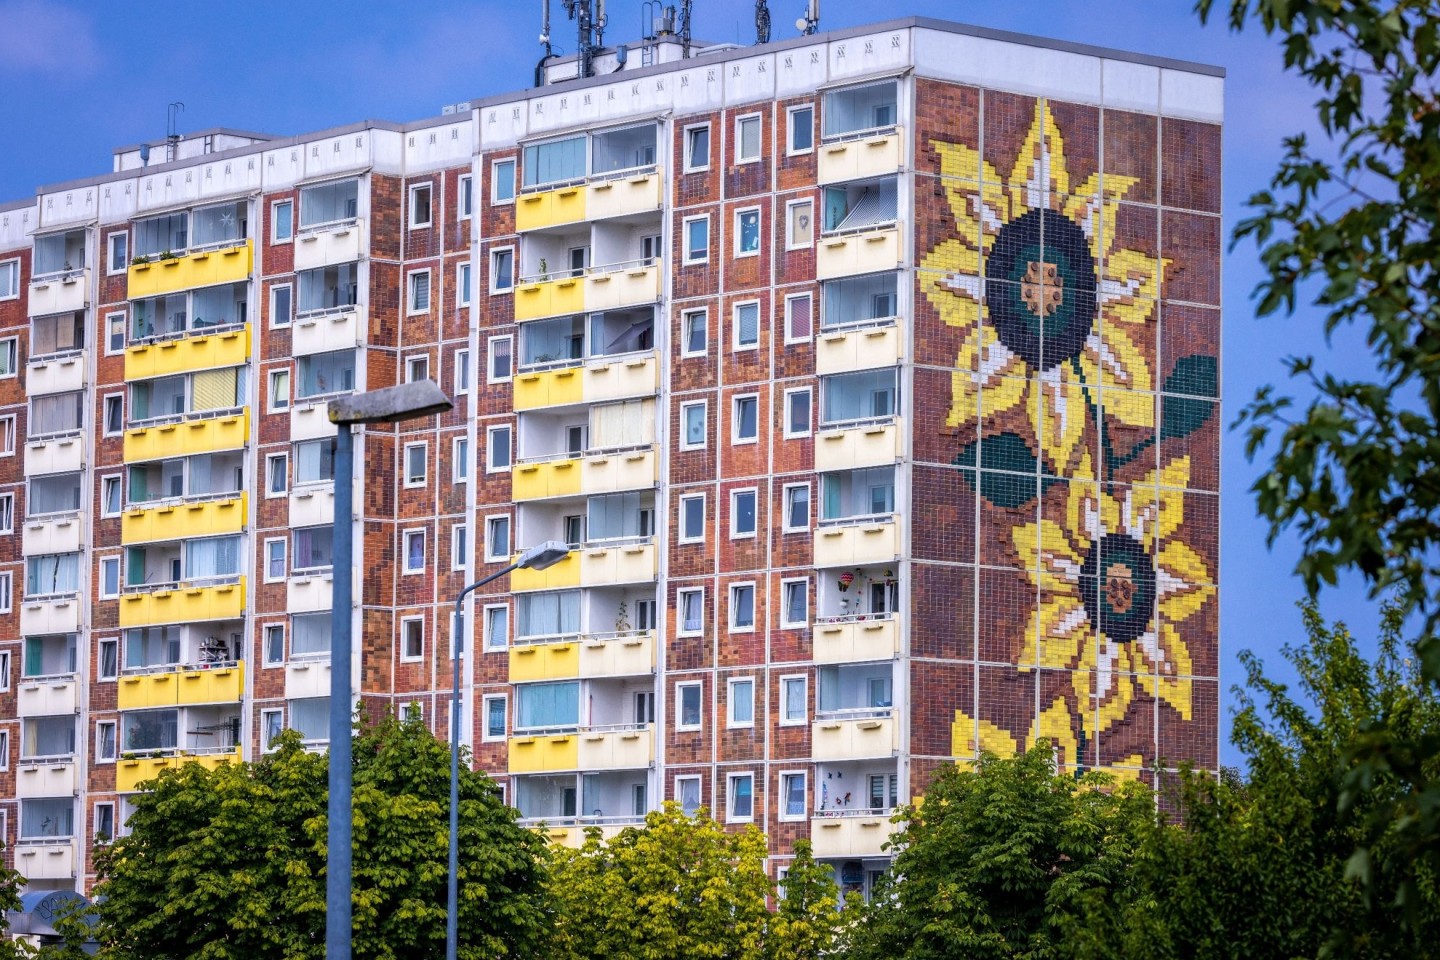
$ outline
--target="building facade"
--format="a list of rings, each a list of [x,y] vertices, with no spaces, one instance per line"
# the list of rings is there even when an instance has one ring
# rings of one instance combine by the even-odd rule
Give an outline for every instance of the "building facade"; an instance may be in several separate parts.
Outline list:
[[[1182,761],[1217,765],[1221,72],[1212,68],[913,19],[748,48],[657,41],[627,63],[602,50],[589,80],[557,62],[547,84],[406,125],[370,123],[286,139],[222,130],[116,153],[112,172],[0,206],[0,814],[6,860],[39,887],[88,888],[94,843],[123,830],[130,796],[165,767],[257,758],[282,728],[325,746],[332,618],[349,615],[357,630],[352,690],[370,712],[414,713],[446,737],[455,632],[464,634],[462,737],[525,818],[572,844],[591,823],[613,832],[669,800],[767,830],[778,871],[802,836],[862,894],[883,868],[890,809],[919,795],[938,765],[1049,740],[1061,767],[1149,777]],[[338,394],[427,377],[457,401],[450,414],[365,430],[357,440],[355,568],[332,569],[335,470],[326,402]],[[453,597],[526,547],[551,538],[573,546],[563,563],[497,580],[453,623]],[[354,577],[355,609],[331,610],[334,576]]]

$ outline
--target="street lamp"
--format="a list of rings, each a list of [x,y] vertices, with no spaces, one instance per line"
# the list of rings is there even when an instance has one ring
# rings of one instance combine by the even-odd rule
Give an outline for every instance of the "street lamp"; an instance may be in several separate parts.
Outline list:
[[[328,402],[328,419],[337,426],[335,457],[335,517],[333,545],[331,684],[329,711],[329,776],[326,907],[326,960],[350,960],[352,936],[352,701],[351,697],[354,487],[353,425],[402,422],[448,411],[454,406],[435,383],[429,379],[337,398]]]
[[[547,541],[522,552],[516,560],[500,570],[464,588],[456,598],[452,637],[453,678],[449,725],[450,729],[451,753],[446,948],[446,960],[457,960],[459,789],[459,769],[461,694],[460,658],[463,651],[463,634],[460,629],[464,601],[469,594],[499,578],[519,569],[543,570],[565,559],[570,554],[570,547],[558,541]]]

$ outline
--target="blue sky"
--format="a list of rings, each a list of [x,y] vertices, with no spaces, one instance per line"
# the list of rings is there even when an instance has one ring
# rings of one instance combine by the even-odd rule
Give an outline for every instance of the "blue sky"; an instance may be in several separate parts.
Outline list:
[[[6,133],[0,153],[0,202],[32,196],[36,186],[108,171],[113,148],[164,135],[167,102],[184,101],[181,131],[220,126],[289,135],[367,119],[406,121],[437,114],[442,104],[527,87],[539,54],[540,4],[431,0],[423,4],[354,0],[343,5],[300,0],[142,8],[119,3],[0,0],[0,126]],[[1265,184],[1279,160],[1281,138],[1311,122],[1313,93],[1282,71],[1279,48],[1255,30],[1236,36],[1219,23],[1202,28],[1185,0],[1010,0],[1006,3],[924,0],[880,7],[855,0],[825,0],[821,29],[855,26],[887,16],[921,15],[1201,62],[1226,67],[1225,204],[1228,231],[1243,212],[1245,197]],[[1279,646],[1298,639],[1300,584],[1290,575],[1298,551],[1290,539],[1269,551],[1248,490],[1259,468],[1245,461],[1241,436],[1231,433],[1223,447],[1222,685],[1241,680],[1235,654],[1246,647],[1259,652],[1281,677]],[[1363,363],[1363,344],[1357,336],[1326,346],[1314,314],[1257,321],[1248,295],[1260,277],[1254,249],[1247,243],[1226,257],[1223,392],[1230,420],[1261,383],[1282,381],[1284,355],[1315,351],[1330,365]],[[694,35],[716,41],[754,41],[751,3],[696,0]],[[1343,583],[1322,597],[1326,616],[1347,619],[1363,637],[1373,632],[1374,612],[1357,582]],[[610,0],[609,42],[634,40],[641,25],[639,0]],[[771,0],[775,40],[791,37],[804,0]],[[568,48],[574,29],[554,0],[554,38]],[[1222,743],[1222,761],[1236,762],[1234,751]]]

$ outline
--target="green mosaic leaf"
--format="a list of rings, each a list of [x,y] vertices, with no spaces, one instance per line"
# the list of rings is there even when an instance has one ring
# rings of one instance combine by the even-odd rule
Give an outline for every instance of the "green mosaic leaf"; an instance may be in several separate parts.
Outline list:
[[[1016,508],[1035,499],[1036,493],[1035,477],[1039,471],[1038,461],[1024,440],[1016,434],[1007,432],[965,446],[953,461],[957,466],[980,469],[977,489],[981,496],[992,505],[1007,509]],[[1054,477],[1044,477],[1041,481],[1043,489],[1061,481]]]
[[[1185,437],[1197,431],[1213,414],[1215,407],[1214,397],[1218,395],[1218,373],[1216,359],[1210,356],[1190,355],[1178,361],[1173,372],[1168,376],[1163,386],[1162,415],[1160,439]]]

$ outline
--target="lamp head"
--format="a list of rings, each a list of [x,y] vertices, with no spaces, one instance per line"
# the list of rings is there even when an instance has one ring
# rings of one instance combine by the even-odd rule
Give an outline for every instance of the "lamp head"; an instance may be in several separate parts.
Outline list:
[[[434,381],[428,379],[340,397],[328,402],[328,414],[331,422],[337,424],[365,424],[394,423],[441,413],[452,409],[453,404]]]
[[[554,565],[565,559],[570,554],[570,548],[562,542],[551,540],[542,543],[530,548],[523,552],[516,562],[517,568],[524,569],[542,570]]]

